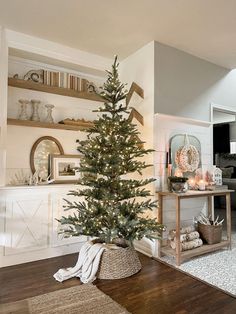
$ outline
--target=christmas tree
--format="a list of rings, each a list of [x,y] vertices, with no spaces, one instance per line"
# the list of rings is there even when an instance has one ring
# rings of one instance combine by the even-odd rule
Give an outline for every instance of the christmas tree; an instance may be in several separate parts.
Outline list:
[[[97,110],[100,114],[98,119],[94,121],[94,126],[88,130],[88,135],[87,140],[79,141],[79,145],[78,150],[82,155],[79,171],[81,172],[81,178],[78,183],[83,187],[77,191],[72,191],[68,194],[79,198],[83,197],[83,200],[71,202],[67,200],[66,210],[74,209],[75,213],[66,217],[62,217],[59,221],[65,227],[63,231],[65,236],[75,236],[84,235],[99,238],[102,242],[111,243],[116,243],[124,241],[131,245],[134,239],[140,240],[145,236],[150,239],[159,237],[165,226],[158,223],[155,219],[144,217],[144,213],[148,210],[153,210],[157,206],[155,202],[148,198],[152,194],[143,187],[156,179],[130,179],[128,175],[137,172],[142,176],[142,170],[150,166],[140,158],[153,151],[153,150],[143,148],[143,143],[138,140],[138,132],[135,125],[130,122],[128,115],[130,111],[126,103],[127,92],[124,85],[120,82],[118,74],[118,65],[116,56],[111,71],[107,71],[108,77],[99,94],[105,103]]]

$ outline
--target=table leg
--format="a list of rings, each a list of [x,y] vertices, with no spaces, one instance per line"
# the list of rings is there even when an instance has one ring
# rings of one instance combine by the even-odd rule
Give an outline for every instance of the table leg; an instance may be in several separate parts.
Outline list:
[[[180,257],[181,252],[180,247],[180,198],[178,197],[176,197],[176,262],[177,266],[180,266],[181,260],[181,255]]]
[[[226,196],[226,216],[227,232],[227,239],[229,242],[229,247],[231,251],[231,197],[230,193],[227,193]]]

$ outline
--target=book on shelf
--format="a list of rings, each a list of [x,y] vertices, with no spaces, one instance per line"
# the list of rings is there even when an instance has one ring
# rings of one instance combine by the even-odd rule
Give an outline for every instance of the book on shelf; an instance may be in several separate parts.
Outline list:
[[[43,84],[50,86],[65,88],[70,89],[77,91],[81,91],[86,92],[88,91],[89,82],[87,79],[79,77],[79,76],[63,72],[58,72],[46,70],[43,70]]]

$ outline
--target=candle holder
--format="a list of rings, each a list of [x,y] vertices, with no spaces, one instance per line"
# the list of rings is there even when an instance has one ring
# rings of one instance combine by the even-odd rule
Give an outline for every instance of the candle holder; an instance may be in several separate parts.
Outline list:
[[[39,104],[42,102],[39,100],[33,99],[31,100],[32,110],[32,114],[31,119],[32,121],[36,121],[39,122],[40,120],[39,114],[38,109],[39,111]]]
[[[29,120],[29,117],[27,113],[27,105],[29,102],[28,100],[24,99],[19,99],[18,101],[20,104],[21,109],[18,119],[21,120]]]
[[[201,191],[205,191],[206,189],[206,184],[204,180],[200,180],[198,183],[198,189]]]
[[[50,123],[54,123],[54,120],[52,116],[52,111],[55,106],[51,104],[46,104],[45,107],[47,110],[47,115],[45,121],[45,122]]]
[[[196,190],[197,188],[196,182],[194,178],[190,178],[188,181],[188,186],[189,190]]]

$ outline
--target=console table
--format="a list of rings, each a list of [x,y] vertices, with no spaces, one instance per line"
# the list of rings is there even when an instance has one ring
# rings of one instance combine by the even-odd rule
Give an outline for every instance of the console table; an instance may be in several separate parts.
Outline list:
[[[158,223],[163,223],[163,198],[167,196],[175,198],[176,218],[176,250],[166,246],[162,246],[162,242],[160,239],[160,246],[158,252],[158,257],[161,257],[162,253],[164,255],[174,256],[176,260],[176,265],[179,266],[183,260],[220,249],[224,247],[227,247],[231,249],[231,212],[230,197],[230,193],[235,192],[232,190],[217,190],[213,191],[188,191],[184,193],[167,192],[158,192],[159,205],[158,218]],[[186,251],[181,252],[180,247],[180,220],[181,204],[181,200],[186,199],[192,198],[207,197],[208,203],[208,215],[213,215],[213,210],[212,205],[214,196],[225,196],[226,200],[226,218],[227,236],[227,240],[223,240],[219,243],[210,245],[209,244],[205,244],[201,247]]]

